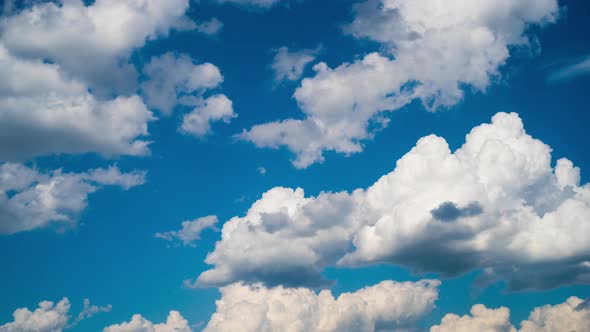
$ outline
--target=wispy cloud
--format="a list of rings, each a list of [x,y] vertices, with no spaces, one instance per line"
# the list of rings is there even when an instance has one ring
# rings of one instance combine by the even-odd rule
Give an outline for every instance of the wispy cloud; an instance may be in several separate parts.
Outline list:
[[[573,79],[581,76],[590,74],[590,55],[584,55],[586,56],[579,57],[572,59],[560,61],[558,65],[556,64],[552,66],[552,70],[547,77],[547,83],[557,83]]]

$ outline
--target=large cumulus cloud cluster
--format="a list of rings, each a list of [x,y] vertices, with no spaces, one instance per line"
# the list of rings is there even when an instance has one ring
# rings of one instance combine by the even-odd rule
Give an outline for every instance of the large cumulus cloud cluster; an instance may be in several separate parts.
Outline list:
[[[479,282],[507,281],[510,289],[515,290],[551,288],[566,284],[590,282],[590,244],[587,240],[590,228],[590,185],[580,185],[580,170],[567,159],[559,159],[553,167],[550,147],[527,134],[517,113],[497,113],[490,122],[473,128],[460,148],[452,152],[443,138],[432,135],[420,139],[414,148],[397,161],[395,169],[382,177],[370,187],[349,192],[324,192],[315,197],[305,197],[303,189],[273,188],[252,205],[245,216],[232,218],[223,225],[222,237],[205,261],[214,266],[197,277],[196,285],[225,285],[236,281],[262,282],[268,285],[307,286],[317,287],[326,283],[321,273],[328,266],[351,266],[386,263],[404,266],[417,273],[435,272],[445,276],[456,276],[472,270],[483,270]]]
[[[554,21],[558,12],[557,0],[501,1],[489,0],[472,2],[431,0],[425,1],[385,0],[371,0],[355,5],[355,19],[345,28],[346,32],[358,38],[366,38],[382,44],[386,54],[371,53],[356,61],[331,68],[325,63],[315,65],[316,76],[304,79],[294,95],[305,117],[301,119],[289,119],[257,125],[239,135],[241,139],[253,142],[256,146],[275,148],[286,146],[297,155],[294,164],[299,169],[324,160],[324,150],[350,154],[362,151],[362,141],[373,137],[374,129],[385,126],[388,121],[385,112],[398,109],[417,99],[429,110],[452,106],[462,99],[464,87],[483,92],[492,80],[500,76],[500,69],[509,57],[511,48],[529,45],[527,30],[530,25],[541,25]]]

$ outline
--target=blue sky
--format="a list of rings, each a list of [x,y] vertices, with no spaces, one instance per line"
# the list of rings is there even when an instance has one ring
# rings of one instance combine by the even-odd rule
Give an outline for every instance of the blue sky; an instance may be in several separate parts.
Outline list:
[[[539,1],[526,10],[508,0],[500,2],[482,12],[459,1],[437,7],[432,0],[415,10],[436,8],[456,24],[439,31],[434,18],[423,17],[431,30],[421,31],[409,1],[285,1],[186,1],[130,0],[117,7],[111,1],[77,2],[5,1],[0,30],[0,158],[0,247],[3,265],[0,275],[0,331],[28,330],[10,323],[17,308],[36,309],[39,301],[70,299],[69,319],[41,331],[100,331],[107,326],[128,322],[135,313],[155,323],[165,322],[170,310],[177,310],[193,330],[228,331],[235,316],[215,306],[222,288],[227,301],[255,301],[253,294],[228,291],[231,287],[255,285],[271,293],[275,287],[330,288],[334,297],[385,281],[415,282],[416,296],[427,296],[417,281],[427,278],[440,280],[435,299],[407,314],[413,319],[377,319],[355,329],[413,328],[426,331],[448,314],[466,315],[474,304],[510,308],[509,323],[519,329],[534,308],[548,305],[562,311],[568,297],[590,298],[590,261],[587,240],[590,225],[588,130],[587,92],[590,85],[588,26],[589,4],[583,1]],[[433,134],[445,139],[452,152],[462,147],[470,130],[489,122],[498,111],[519,114],[495,118],[491,133],[476,132],[471,140],[505,143],[507,151],[479,146],[480,152],[466,152],[459,171],[435,159],[407,159],[405,166],[398,161],[415,147],[420,138]],[[269,193],[260,213],[250,209],[265,193],[275,187],[303,188],[310,202],[284,203]],[[473,216],[455,217],[447,224],[428,214],[445,201],[460,210],[472,201],[482,209]],[[307,55],[300,73],[294,66],[291,79],[277,79],[276,65],[282,47],[294,60]],[[219,223],[181,233],[182,222],[215,215]],[[374,196],[352,191],[367,188],[395,169],[399,173]],[[570,310],[573,318],[563,324],[590,324],[590,307],[581,305]],[[536,141],[501,134],[520,123]],[[101,312],[76,322],[85,298]],[[148,101],[164,96],[171,85],[172,100],[169,112]],[[113,9],[90,25],[83,9]],[[145,69],[169,51],[171,63],[162,62],[156,75]],[[46,10],[41,31],[26,18]],[[115,25],[126,13],[138,20],[125,28]],[[461,39],[481,27],[481,43]],[[149,141],[149,153],[133,148],[136,141]],[[192,128],[182,126],[189,112],[198,120]],[[213,103],[212,95],[231,99],[231,105]],[[369,53],[382,67],[362,65]],[[568,158],[574,166],[555,167],[559,158]],[[218,29],[204,27],[213,17],[223,25]],[[214,270],[225,271],[206,280],[198,276]],[[285,329],[279,317],[267,329]],[[74,20],[66,22],[59,12],[69,10]],[[392,289],[393,298],[402,301],[406,295]],[[136,3],[150,4],[150,10],[136,10]],[[102,116],[112,105],[114,113],[128,116]],[[302,120],[292,127],[284,125],[286,119]],[[76,115],[70,105],[77,104],[84,116]],[[149,92],[145,84],[156,81],[156,90]],[[73,184],[60,186],[63,173]],[[224,223],[235,217],[236,231]],[[434,140],[424,148],[440,149]],[[301,321],[314,325],[310,317],[300,316]],[[487,270],[490,282],[480,283]],[[385,312],[401,311],[393,304]],[[409,193],[396,192],[407,184]],[[379,220],[385,228],[372,229]],[[427,111],[425,105],[442,104]],[[56,185],[44,196],[40,191]],[[206,263],[207,254],[218,257]]]

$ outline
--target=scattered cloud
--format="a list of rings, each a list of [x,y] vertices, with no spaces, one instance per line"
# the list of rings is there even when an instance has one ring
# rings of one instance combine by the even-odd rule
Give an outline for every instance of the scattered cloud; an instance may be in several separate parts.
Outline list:
[[[57,303],[49,301],[43,301],[39,303],[39,307],[33,311],[26,308],[20,308],[15,310],[13,314],[13,321],[0,326],[0,332],[60,332],[76,325],[83,320],[91,317],[100,312],[108,312],[113,308],[109,305],[102,307],[91,305],[88,299],[84,299],[84,308],[72,323],[68,324],[70,319],[69,312],[71,305],[67,298],[64,298]]]
[[[369,39],[381,43],[387,54],[371,53],[356,61],[331,68],[323,62],[314,66],[315,76],[304,79],[294,95],[305,117],[301,119],[289,119],[257,125],[239,135],[241,139],[253,142],[257,147],[272,148],[287,147],[297,156],[293,163],[296,168],[305,168],[324,159],[323,152],[330,151],[348,154],[362,152],[362,141],[372,138],[375,131],[369,128],[381,128],[387,125],[387,112],[396,110],[417,99],[430,111],[455,105],[464,97],[464,87],[477,91],[485,91],[492,81],[500,76],[500,69],[509,57],[511,47],[528,46],[527,30],[530,25],[543,24],[554,21],[558,12],[557,0],[498,1],[490,0],[466,3],[450,2],[442,5],[437,1],[419,1],[369,0],[354,6],[354,21],[344,28],[345,32],[357,38]]]
[[[133,315],[131,321],[118,324],[112,325],[103,329],[103,332],[180,332],[192,332],[192,331],[187,320],[183,318],[179,312],[174,310],[169,313],[166,323],[155,324],[138,314]]]
[[[234,113],[232,101],[223,94],[218,94],[208,97],[197,104],[193,110],[184,116],[179,131],[185,134],[201,137],[205,136],[211,132],[211,123],[221,121],[228,124],[232,119],[237,117],[237,113]]]
[[[318,50],[318,49],[313,50],[311,49],[296,51],[291,51],[286,47],[282,47],[274,51],[276,52],[271,66],[274,72],[276,81],[279,82],[287,80],[292,81],[298,80],[302,75],[304,70],[308,64],[315,60]]]
[[[53,224],[63,227],[71,227],[75,225],[81,212],[86,208],[88,195],[98,190],[104,185],[117,186],[127,189],[143,184],[145,180],[145,172],[134,171],[129,173],[122,173],[116,166],[112,166],[107,169],[95,169],[82,173],[64,173],[61,169],[45,172],[34,169],[21,164],[9,163],[0,164],[0,234],[11,234],[46,227]]]
[[[30,331],[41,332],[61,332],[66,326],[69,319],[68,313],[71,305],[68,299],[65,298],[57,303],[49,301],[43,301],[39,303],[39,307],[33,312],[26,308],[21,308],[14,311],[13,316],[14,320],[13,321],[0,326],[0,332],[26,332]]]
[[[218,34],[219,33],[220,33],[223,28],[224,24],[218,19],[214,17],[206,21],[201,22],[197,24],[196,25],[196,30],[207,35],[213,36]]]
[[[471,315],[466,315],[461,317],[454,314],[448,314],[443,317],[440,325],[431,327],[430,332],[451,332],[474,331],[499,332],[550,332],[573,331],[585,331],[590,324],[590,309],[581,307],[584,301],[576,297],[570,297],[567,301],[561,304],[538,307],[533,310],[527,320],[521,322],[521,329],[516,329],[510,322],[510,309],[503,307],[496,309],[490,309],[480,304],[473,306],[470,312]]]
[[[204,331],[209,332],[246,331],[374,331],[378,328],[403,328],[429,313],[434,307],[434,303],[438,297],[438,287],[440,282],[436,280],[423,280],[416,282],[404,282],[384,281],[376,285],[364,288],[352,293],[343,293],[336,299],[329,290],[324,290],[317,294],[313,291],[305,288],[290,289],[281,287],[267,288],[261,285],[252,285],[234,284],[221,288],[222,297],[217,302],[217,311],[214,313]]]
[[[552,70],[550,74],[548,75],[547,80],[550,83],[557,83],[573,79],[582,76],[590,74],[590,55],[586,55],[588,56],[581,57],[574,60],[570,60],[562,63]]]
[[[109,304],[105,306],[99,306],[91,304],[89,299],[84,299],[83,304],[84,307],[70,326],[74,326],[83,320],[90,318],[99,313],[106,312],[110,312],[112,309],[112,305]]]
[[[553,169],[550,147],[527,134],[517,114],[497,113],[491,123],[473,127],[462,147],[452,153],[443,138],[432,135],[420,139],[414,148],[397,161],[395,169],[368,188],[336,193],[324,192],[315,197],[306,197],[303,190],[277,187],[268,191],[250,207],[246,215],[233,217],[224,224],[221,239],[205,260],[214,267],[198,276],[196,284],[202,286],[218,286],[240,281],[251,283],[261,282],[268,286],[283,285],[288,287],[307,286],[316,288],[330,283],[321,276],[327,266],[351,266],[388,263],[404,266],[419,274],[433,272],[448,278],[474,270],[483,271],[479,284],[505,280],[510,290],[545,289],[567,284],[590,284],[590,245],[585,236],[590,230],[590,185],[580,185],[580,170],[568,159],[559,159]]]
[[[183,54],[178,55],[168,52],[158,57],[154,57],[143,67],[143,72],[147,80],[142,84],[141,88],[147,104],[151,108],[156,109],[165,114],[170,114],[176,105],[192,106],[201,100],[204,91],[218,87],[223,82],[223,77],[219,69],[214,65],[209,63],[197,64],[187,55]]]
[[[213,215],[203,217],[196,219],[192,221],[186,221],[182,222],[182,228],[177,231],[171,231],[160,233],[156,233],[155,237],[163,239],[167,241],[173,241],[178,240],[182,241],[183,245],[188,246],[194,246],[194,243],[199,240],[202,232],[206,229],[210,229],[217,230],[216,226],[218,222],[218,218]]]
[[[257,170],[259,174],[264,175],[266,175],[267,171],[268,170],[264,167],[260,166]]]

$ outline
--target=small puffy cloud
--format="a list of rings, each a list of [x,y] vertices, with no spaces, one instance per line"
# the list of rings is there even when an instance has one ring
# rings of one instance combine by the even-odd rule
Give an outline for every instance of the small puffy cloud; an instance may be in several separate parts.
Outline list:
[[[260,166],[257,170],[259,174],[264,175],[266,175],[267,171],[268,170],[264,167]]]
[[[143,72],[146,77],[146,81],[142,84],[141,88],[146,100],[147,105],[160,111],[165,114],[170,114],[175,106],[180,105],[190,106],[193,101],[198,99],[205,90],[217,87],[223,80],[221,73],[215,65],[209,63],[197,64],[187,55],[176,55],[170,52],[158,57],[153,57],[148,64],[144,65]]]
[[[590,325],[590,309],[583,306],[584,301],[576,297],[570,297],[566,302],[555,305],[547,305],[535,308],[530,314],[529,318],[521,323],[518,330],[511,324],[509,319],[510,313],[509,309],[504,307],[497,309],[489,309],[480,304],[473,306],[471,310],[471,315],[466,315],[461,317],[454,314],[448,314],[443,317],[440,325],[431,327],[430,332],[469,332],[473,331],[490,332],[553,332],[576,331],[586,331]]]
[[[303,119],[289,119],[257,125],[238,136],[242,139],[253,142],[257,147],[274,148],[285,146],[296,155],[294,167],[303,168],[324,160],[323,154],[326,150],[350,155],[362,151],[362,142],[374,136],[374,130],[387,125],[387,112],[399,109],[414,100],[419,100],[431,111],[456,105],[463,97],[463,86],[478,91],[485,91],[492,81],[500,76],[500,69],[509,57],[511,47],[528,45],[526,33],[529,26],[553,21],[558,11],[557,0],[496,1],[448,2],[440,4],[438,0],[420,1],[402,0],[370,0],[354,5],[355,19],[343,30],[358,38],[367,38],[382,44],[387,54],[371,53],[358,60],[332,68],[323,63],[315,65],[315,76],[304,79],[294,95],[304,115]]]
[[[57,303],[49,301],[43,301],[39,303],[39,307],[33,312],[26,308],[21,308],[14,311],[13,315],[14,319],[13,321],[0,326],[0,332],[61,332],[66,326],[69,319],[68,313],[70,308],[70,304],[69,299],[65,298]]]
[[[99,306],[91,304],[89,299],[84,299],[83,304],[83,309],[78,315],[74,321],[71,325],[72,326],[73,326],[77,324],[82,320],[90,318],[95,315],[102,312],[110,312],[112,309],[112,305],[109,304],[105,306]]]
[[[219,19],[215,18],[211,18],[211,19],[196,24],[195,29],[200,32],[211,36],[218,34],[223,28],[224,24]]]
[[[268,286],[280,285],[317,287],[330,283],[321,276],[326,267],[390,263],[406,267],[419,274],[433,272],[450,278],[476,269],[483,272],[478,282],[482,285],[504,279],[511,290],[545,289],[567,284],[590,284],[590,245],[586,235],[590,233],[590,184],[580,185],[580,170],[568,159],[559,159],[553,168],[550,147],[527,134],[517,114],[497,113],[489,124],[483,124],[472,129],[462,147],[452,152],[444,139],[433,135],[421,138],[414,148],[397,161],[395,169],[367,188],[360,188],[350,192],[323,192],[315,197],[306,197],[303,190],[277,187],[266,192],[252,205],[244,216],[235,216],[223,224],[221,239],[205,260],[214,267],[198,276],[197,285],[224,285],[239,281],[250,283],[261,282]]]
[[[145,172],[136,171],[128,173],[122,173],[115,165],[105,169],[95,169],[81,173],[64,173],[60,169],[47,172],[42,172],[21,164],[9,163],[0,164],[0,234],[11,234],[46,227],[52,224],[67,227],[75,225],[80,214],[86,208],[88,195],[98,190],[104,185],[117,186],[127,189],[143,184],[145,180]]]
[[[586,55],[588,56],[581,57],[574,60],[567,61],[561,64],[556,68],[554,68],[548,76],[546,80],[550,83],[556,83],[573,79],[582,76],[590,74],[590,55]]]
[[[211,122],[223,121],[224,123],[228,123],[238,115],[233,111],[233,102],[223,94],[218,94],[209,97],[203,100],[196,105],[194,109],[183,117],[183,120],[179,131],[185,134],[201,137],[211,133]]]
[[[182,242],[184,246],[194,246],[194,242],[199,240],[202,232],[206,229],[216,229],[216,225],[218,222],[218,218],[213,215],[204,217],[198,218],[192,221],[186,221],[182,222],[182,228],[177,231],[171,231],[154,234],[157,238],[161,238],[168,241],[173,241],[178,240]]]
[[[179,312],[172,310],[169,314],[165,323],[155,324],[138,314],[133,315],[131,321],[112,325],[103,329],[103,332],[192,332],[192,331],[187,320],[183,318]]]
[[[74,326],[83,320],[91,317],[100,312],[109,312],[111,309],[111,305],[100,307],[95,305],[91,305],[88,299],[84,299],[84,308],[72,323],[68,324],[70,319],[69,312],[71,306],[68,298],[64,298],[57,303],[49,301],[43,301],[39,303],[39,307],[33,311],[26,308],[20,308],[14,311],[13,316],[13,321],[0,326],[0,332],[60,332],[63,330]]]
[[[281,47],[275,51],[275,55],[271,66],[274,72],[276,81],[281,81],[286,80],[293,81],[297,80],[301,77],[306,66],[316,59],[317,50],[304,50],[291,52],[287,47]]]
[[[364,288],[351,293],[343,293],[336,299],[329,290],[323,290],[318,294],[307,288],[267,288],[261,285],[252,285],[234,284],[221,288],[222,298],[216,302],[218,308],[203,331],[209,332],[246,331],[375,331],[376,327],[383,328],[403,328],[416,321],[431,311],[438,296],[439,280],[423,280],[416,282],[404,282],[384,281],[376,285]]]
[[[80,0],[38,3],[13,15],[0,20],[0,42],[13,54],[20,57],[51,60],[69,73],[79,78],[94,90],[106,92],[113,91],[123,91],[128,92],[134,89],[136,77],[135,69],[127,62],[132,50],[143,46],[146,41],[165,35],[180,22],[189,20],[183,15],[189,6],[189,0],[97,0],[87,6]]]

